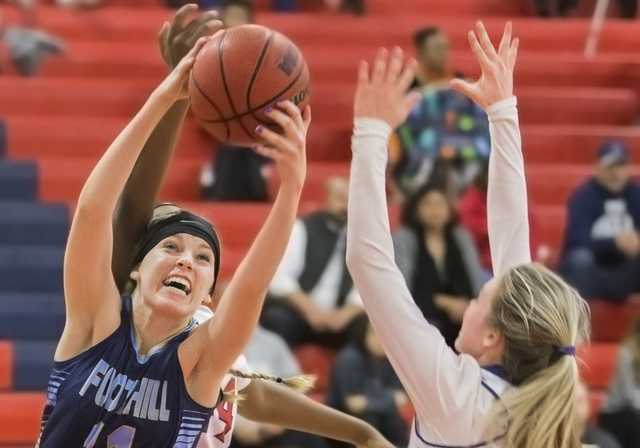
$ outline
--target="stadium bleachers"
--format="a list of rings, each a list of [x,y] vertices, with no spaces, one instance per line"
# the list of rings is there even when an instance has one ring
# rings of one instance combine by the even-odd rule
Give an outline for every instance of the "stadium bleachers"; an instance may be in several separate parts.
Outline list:
[[[61,261],[73,207],[82,186],[97,160],[167,71],[155,45],[158,29],[173,14],[154,0],[136,0],[137,7],[125,7],[125,0],[110,0],[104,8],[93,11],[64,11],[51,6],[38,7],[38,24],[68,42],[69,53],[46,62],[38,79],[20,79],[9,71],[0,77],[0,232],[0,418],[0,447],[32,446],[37,437],[53,349],[64,324]],[[640,160],[640,130],[630,126],[637,117],[640,88],[640,58],[637,54],[636,24],[614,20],[605,25],[598,57],[587,61],[581,54],[589,20],[544,21],[527,17],[531,2],[524,0],[372,0],[368,16],[359,18],[315,12],[320,1],[306,2],[301,14],[269,13],[267,0],[258,0],[258,21],[286,33],[299,44],[309,63],[313,84],[311,101],[314,119],[308,138],[309,168],[301,209],[307,211],[322,200],[324,179],[333,174],[348,174],[351,111],[358,58],[371,58],[379,45],[411,47],[411,33],[419,26],[436,23],[451,35],[454,65],[472,78],[480,72],[468,48],[466,33],[481,16],[493,38],[499,36],[506,17],[513,18],[515,34],[522,38],[516,80],[531,204],[546,243],[557,257],[564,224],[564,205],[572,190],[590,174],[598,145],[606,138],[618,137],[630,144],[634,162]],[[162,193],[162,199],[180,203],[210,219],[220,232],[223,248],[222,277],[230,277],[268,213],[268,205],[197,203],[200,166],[212,156],[212,146],[189,116]],[[615,366],[618,344],[640,307],[635,299],[620,307],[596,300],[593,305],[594,345],[583,349],[585,379],[594,390],[592,401],[598,407]],[[305,347],[296,353],[305,369],[320,374],[325,385],[331,356]],[[16,22],[19,13],[9,7],[2,11],[5,22]],[[391,223],[398,224],[398,209],[391,208]],[[585,11],[594,4],[586,0]]]

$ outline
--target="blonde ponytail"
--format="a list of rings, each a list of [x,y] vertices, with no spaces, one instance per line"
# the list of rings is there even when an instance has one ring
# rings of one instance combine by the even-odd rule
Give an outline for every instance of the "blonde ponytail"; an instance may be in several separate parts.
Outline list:
[[[306,393],[314,387],[316,379],[316,376],[312,375],[297,375],[293,377],[283,378],[272,375],[261,373],[248,373],[236,369],[232,369],[228,372],[233,376],[253,380],[264,380],[271,381],[282,384],[295,391],[301,393]],[[223,395],[223,400],[230,403],[240,403],[244,398],[243,394],[235,392],[229,393],[225,392]]]
[[[575,401],[578,378],[577,360],[573,355],[576,345],[585,341],[588,329],[588,308],[585,301],[559,277],[540,265],[525,265],[513,269],[504,276],[492,303],[489,324],[500,331],[505,341],[502,363],[515,390],[495,403],[489,415],[488,437],[496,437],[506,432],[504,446],[508,448],[577,448],[581,447]]]

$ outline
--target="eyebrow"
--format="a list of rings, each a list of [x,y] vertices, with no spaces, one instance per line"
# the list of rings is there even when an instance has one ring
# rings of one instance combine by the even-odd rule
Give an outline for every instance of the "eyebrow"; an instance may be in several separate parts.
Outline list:
[[[209,245],[207,244],[201,244],[197,247],[200,248],[202,248],[207,249],[212,252],[213,252],[213,251]]]

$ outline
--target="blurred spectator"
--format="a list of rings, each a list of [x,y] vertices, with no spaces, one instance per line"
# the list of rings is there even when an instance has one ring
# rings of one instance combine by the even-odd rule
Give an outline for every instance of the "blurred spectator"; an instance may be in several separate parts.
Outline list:
[[[411,87],[414,89],[424,87],[448,86],[449,81],[455,77],[460,77],[464,76],[460,72],[456,72],[451,68],[449,59],[450,51],[449,41],[446,35],[438,27],[430,26],[421,29],[414,33],[414,51],[419,65],[415,80]]]
[[[37,76],[40,65],[46,57],[63,53],[66,47],[62,41],[35,27],[35,2],[31,0],[17,0],[13,2],[20,8],[22,15],[22,25],[5,26],[0,15],[0,39],[6,46],[12,63],[20,75],[27,77]]]
[[[438,28],[426,28],[417,32],[415,36],[416,54],[420,67],[413,86],[422,93],[423,99],[410,114],[405,123],[401,125],[390,141],[390,170],[395,187],[400,195],[410,194],[426,183],[436,161],[440,159],[448,161],[454,168],[456,190],[460,191],[471,181],[482,161],[487,158],[490,150],[488,120],[485,112],[467,97],[449,88],[449,80],[462,74],[454,73],[449,64],[449,45],[446,37]]]
[[[457,225],[452,207],[443,190],[428,184],[419,189],[405,205],[402,218],[402,227],[394,233],[393,237],[396,262],[404,277],[415,301],[426,319],[440,329],[448,344],[452,347],[458,334],[463,315],[471,299],[479,292],[484,279],[477,250],[469,233],[463,228]]]
[[[401,410],[410,402],[384,351],[376,334],[367,318],[360,321],[352,344],[343,349],[334,363],[327,392],[326,402],[331,407],[361,419],[375,427],[388,441],[399,447],[405,447],[408,442],[408,428],[401,415]],[[339,446],[346,446],[342,444],[335,444]]]
[[[538,16],[543,17],[550,17],[554,15],[553,6],[554,6],[550,0],[535,0],[535,9]],[[558,0],[555,3],[554,1],[557,12],[557,14],[563,17],[567,16],[578,4],[578,0]]]
[[[640,225],[640,186],[630,179],[628,149],[623,143],[616,141],[606,141],[599,150],[596,174],[577,189],[569,200],[567,222],[561,269],[562,273],[578,290],[584,298],[601,297],[616,301],[624,301],[629,294],[640,291],[640,237],[637,230]]]
[[[640,447],[640,317],[634,323],[628,336],[621,346],[615,377],[609,389],[600,417],[600,426],[616,437],[623,448],[635,448]]]
[[[259,447],[264,448],[323,448],[327,446],[325,439],[312,435],[286,429],[278,426],[260,423],[249,420],[238,414],[231,442],[231,448]],[[298,376],[301,372],[296,359],[282,338],[270,331],[258,326],[254,335],[244,353],[248,363],[253,371],[277,376],[283,378]]]
[[[458,202],[458,212],[461,223],[470,233],[478,250],[482,266],[487,279],[492,276],[492,265],[488,233],[487,200],[488,172],[489,164],[487,159],[482,165],[473,181],[461,196]],[[544,262],[538,254],[540,249],[538,228],[530,211],[529,215],[530,235],[530,243],[532,259]]]
[[[269,161],[249,148],[239,147],[222,142],[217,149],[214,160],[203,168],[200,181],[201,185],[201,195],[204,200],[229,201],[267,201],[269,198],[267,182],[270,172]],[[254,9],[252,0],[223,0],[220,9],[220,17],[226,28],[252,23],[254,16]]]
[[[357,15],[363,15],[366,10],[366,0],[324,0],[324,5],[329,11],[338,12],[345,12]],[[299,0],[272,0],[273,8],[277,11],[286,11],[290,12],[295,11],[298,9]]]
[[[576,391],[576,405],[578,416],[578,424],[580,428],[582,447],[589,448],[622,448],[616,439],[606,431],[593,425],[589,421],[591,411],[588,390],[584,382],[578,380]]]
[[[253,23],[255,14],[253,2],[252,0],[222,0],[220,7],[220,19],[224,24],[226,28]]]
[[[324,209],[300,219],[295,223],[286,252],[270,286],[270,297],[264,307],[261,322],[264,327],[281,335],[290,346],[311,342],[334,348],[342,347],[348,342],[356,320],[364,314],[360,297],[355,288],[346,266],[346,233],[348,190],[348,180],[341,178],[330,178],[326,186],[326,201]]]
[[[65,50],[65,45],[58,39],[40,30],[16,26],[10,26],[4,32],[4,39],[9,50],[13,64],[21,75],[27,77],[33,77],[37,75],[40,65],[47,56],[62,54]]]
[[[638,2],[638,0],[618,0],[619,10],[620,8],[620,14],[622,18],[632,18],[636,17]],[[578,0],[558,0],[556,4],[557,14],[564,17],[568,15],[573,10],[578,6]],[[535,0],[535,7],[537,15],[543,17],[550,17],[554,15],[553,8],[550,0]]]

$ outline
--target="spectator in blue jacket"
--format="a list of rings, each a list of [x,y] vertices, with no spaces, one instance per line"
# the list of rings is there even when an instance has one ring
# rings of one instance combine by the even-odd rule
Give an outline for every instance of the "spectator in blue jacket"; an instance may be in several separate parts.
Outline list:
[[[640,237],[638,233],[640,226],[640,185],[630,179],[628,148],[620,141],[607,141],[599,148],[596,175],[587,181],[574,193],[569,201],[567,223],[561,268],[563,274],[578,290],[585,299],[600,297],[613,301],[624,301],[629,294],[640,292]]]

